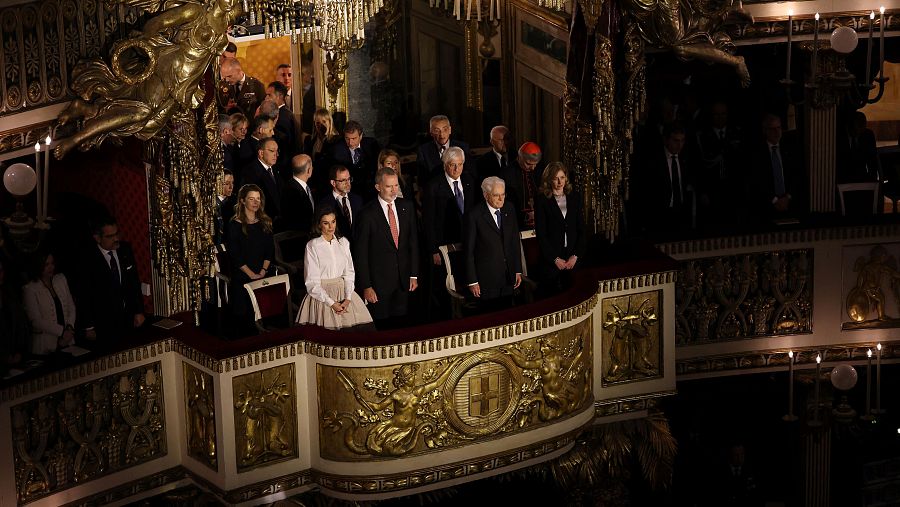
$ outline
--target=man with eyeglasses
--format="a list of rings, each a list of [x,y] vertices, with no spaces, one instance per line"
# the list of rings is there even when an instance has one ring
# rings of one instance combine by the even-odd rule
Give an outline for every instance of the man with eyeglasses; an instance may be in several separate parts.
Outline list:
[[[338,230],[342,235],[352,242],[352,230],[354,218],[363,205],[362,197],[350,191],[353,180],[348,169],[341,165],[334,165],[330,171],[330,180],[332,191],[319,200],[316,207],[329,207],[335,210]]]

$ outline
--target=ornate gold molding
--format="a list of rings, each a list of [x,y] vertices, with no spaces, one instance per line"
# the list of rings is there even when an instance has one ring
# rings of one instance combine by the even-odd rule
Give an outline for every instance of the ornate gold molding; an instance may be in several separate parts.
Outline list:
[[[785,9],[785,16],[755,18],[753,23],[732,25],[726,26],[726,31],[733,40],[738,41],[745,39],[756,39],[770,37],[785,37],[787,33],[787,13]],[[869,10],[834,13],[828,13],[821,17],[819,24],[820,33],[830,32],[838,27],[847,26],[861,33],[867,31],[869,27]],[[803,17],[793,16],[793,36],[813,34],[815,26],[813,13]],[[885,11],[885,31],[900,29],[900,18],[889,11]],[[879,13],[876,8],[876,17],[873,23],[876,31],[880,29]]]
[[[595,402],[595,417],[605,417],[649,410],[656,408],[660,398],[674,395],[678,392],[674,390],[672,391],[664,391],[636,396],[599,401]]]
[[[322,426],[319,443],[322,458],[341,461],[371,461],[373,457],[412,456],[534,429],[551,422],[577,414],[591,400],[593,320],[588,318],[571,327],[512,344],[437,360],[367,368],[353,368],[317,365],[319,416]]]
[[[663,374],[663,331],[661,327],[663,306],[663,297],[661,289],[613,298],[604,298],[601,304],[602,326],[603,327],[600,352],[601,384],[604,387],[611,385],[661,378]]]
[[[298,457],[295,366],[291,363],[243,375],[232,378],[233,398],[231,405],[234,409],[235,444],[236,470],[240,473]]]
[[[188,455],[214,470],[218,471],[216,428],[216,411],[213,376],[183,361],[183,371],[185,410],[187,425],[187,429],[185,433]]]
[[[74,486],[167,455],[161,361],[157,361],[50,394],[11,407],[12,446],[14,450],[16,491],[19,503],[27,503]]]

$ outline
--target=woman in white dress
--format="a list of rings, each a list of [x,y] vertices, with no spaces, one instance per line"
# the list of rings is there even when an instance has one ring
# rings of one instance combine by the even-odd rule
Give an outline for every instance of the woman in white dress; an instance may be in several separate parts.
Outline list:
[[[23,302],[32,327],[32,353],[40,355],[52,353],[59,349],[64,348],[74,343],[74,326],[76,315],[75,306],[65,276],[55,273],[55,261],[50,253],[36,256],[30,274],[31,281],[23,287]]]
[[[307,294],[302,303],[297,319],[297,324],[314,324],[330,329],[340,329],[371,323],[372,319],[362,300],[354,291],[355,273],[348,240],[340,236],[337,229],[335,212],[329,207],[324,207],[316,212],[315,229],[320,235],[310,240],[306,245],[304,271]]]

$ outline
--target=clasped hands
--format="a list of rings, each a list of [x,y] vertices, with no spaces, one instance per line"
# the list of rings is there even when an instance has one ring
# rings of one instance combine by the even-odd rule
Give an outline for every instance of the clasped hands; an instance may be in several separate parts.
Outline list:
[[[560,270],[569,270],[573,269],[577,261],[577,257],[575,255],[571,255],[568,260],[564,261],[561,258],[557,257],[554,262],[555,266]]]
[[[341,314],[346,313],[350,304],[350,299],[345,299],[340,302],[335,301],[331,306],[332,310],[337,314]]]

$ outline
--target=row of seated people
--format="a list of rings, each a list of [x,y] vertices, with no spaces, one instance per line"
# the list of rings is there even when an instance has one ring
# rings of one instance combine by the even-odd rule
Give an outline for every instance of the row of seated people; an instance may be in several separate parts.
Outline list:
[[[339,165],[332,170],[332,194],[316,200],[308,183],[313,164],[306,154],[294,158],[295,179],[300,192],[292,198],[314,212],[304,260],[304,283],[307,293],[298,316],[299,322],[341,328],[370,322],[363,306],[355,303],[354,292],[358,292],[379,329],[401,325],[409,310],[409,293],[418,289],[420,277],[436,278],[431,270],[445,270],[439,248],[443,245],[461,244],[463,262],[452,268],[459,286],[481,310],[508,307],[521,283],[523,271],[519,227],[528,220],[507,197],[511,185],[498,176],[489,176],[476,185],[471,175],[464,170],[466,157],[463,148],[452,146],[441,155],[442,175],[431,178],[422,194],[422,219],[418,217],[414,200],[402,195],[399,171],[385,164],[376,171],[373,185],[376,197],[366,202],[352,192],[349,170]],[[541,256],[535,271],[542,292],[551,293],[560,289],[585,252],[587,241],[582,220],[583,210],[579,193],[573,192],[567,168],[559,162],[548,164],[529,201],[535,204],[531,213]],[[232,268],[231,285],[233,312],[247,324],[251,311],[242,289],[243,284],[270,276],[274,267],[274,221],[268,214],[268,199],[263,188],[253,184],[243,185],[234,204],[234,215],[225,225],[226,248]],[[540,162],[540,151],[533,142],[528,151],[518,153],[534,167]],[[345,196],[352,210],[343,209]],[[339,190],[345,195],[339,200],[335,196]],[[432,267],[421,266],[420,258]]]
[[[131,330],[142,326],[145,320],[142,294],[133,253],[128,243],[119,240],[118,224],[112,218],[103,218],[92,223],[93,241],[73,258],[77,267],[69,278],[56,270],[56,260],[53,254],[45,251],[34,253],[17,262],[10,256],[0,256],[0,354],[3,370],[15,367],[28,357],[45,356],[78,343],[91,349],[108,345]],[[24,278],[20,265],[27,264]]]

